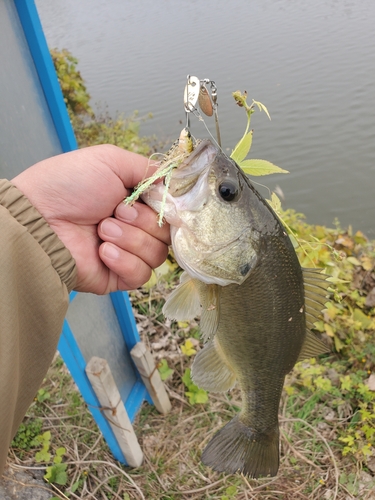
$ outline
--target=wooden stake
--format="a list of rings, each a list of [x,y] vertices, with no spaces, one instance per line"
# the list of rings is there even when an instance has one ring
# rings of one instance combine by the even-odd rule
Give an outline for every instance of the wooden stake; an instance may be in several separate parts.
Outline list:
[[[106,360],[98,357],[92,357],[86,367],[86,373],[101,405],[103,414],[107,419],[110,425],[129,466],[134,467],[139,467],[143,461],[143,453],[140,447],[131,422],[129,418],[108,364]]]
[[[171,408],[171,404],[153,358],[143,342],[138,342],[133,348],[130,353],[135,364],[147,389],[156,408],[159,412],[165,414],[169,412]]]

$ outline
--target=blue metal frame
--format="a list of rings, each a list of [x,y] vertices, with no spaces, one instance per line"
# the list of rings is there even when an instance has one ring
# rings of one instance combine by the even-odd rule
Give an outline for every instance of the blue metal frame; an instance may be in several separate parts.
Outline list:
[[[77,142],[70,121],[51,57],[50,55],[34,0],[14,0],[15,6],[35,65],[40,81],[63,151],[66,152],[77,149]]]
[[[40,81],[63,151],[67,152],[78,148],[54,67],[44,35],[34,0],[14,0],[15,5]],[[126,460],[120,448],[108,422],[100,410],[100,404],[85,373],[86,363],[67,321],[65,320],[61,337],[59,342],[58,349],[111,450],[116,459],[126,464]],[[128,351],[140,340],[127,292],[116,292],[110,294],[112,301]],[[143,401],[147,400],[152,405],[152,401],[135,366],[134,367],[137,379],[125,403],[126,410],[131,421],[133,421]],[[72,292],[69,299],[73,301],[77,292]]]

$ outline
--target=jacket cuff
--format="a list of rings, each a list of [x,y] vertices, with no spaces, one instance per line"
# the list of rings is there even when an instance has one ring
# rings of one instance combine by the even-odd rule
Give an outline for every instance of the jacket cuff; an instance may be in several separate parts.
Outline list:
[[[52,265],[58,274],[62,282],[66,285],[69,292],[73,290],[76,284],[77,276],[76,264],[71,254],[35,207],[30,202],[24,194],[20,191],[8,180],[0,179],[0,204],[9,211],[12,216],[20,224],[26,228],[50,258]]]

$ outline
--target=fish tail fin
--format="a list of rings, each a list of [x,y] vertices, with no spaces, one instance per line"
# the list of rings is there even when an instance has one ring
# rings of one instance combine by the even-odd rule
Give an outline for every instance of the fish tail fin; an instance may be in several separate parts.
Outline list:
[[[203,451],[201,462],[219,472],[233,473],[240,472],[252,478],[257,478],[260,476],[276,476],[279,465],[279,432],[278,425],[266,434],[255,430],[248,427],[240,421],[239,416],[237,416],[217,432]]]

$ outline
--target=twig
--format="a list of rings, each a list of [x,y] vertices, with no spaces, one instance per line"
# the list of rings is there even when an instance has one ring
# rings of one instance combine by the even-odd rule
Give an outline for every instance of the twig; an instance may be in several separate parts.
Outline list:
[[[146,455],[144,455],[145,460],[150,468],[154,474],[157,480],[165,493],[169,493],[168,492],[161,480],[155,469]]]
[[[186,494],[192,494],[202,492],[212,488],[218,485],[223,482],[223,479],[221,479],[217,481],[208,485],[197,489],[191,490],[184,490],[179,488],[179,492]]]
[[[126,472],[116,465],[108,461],[100,460],[91,460],[83,461],[79,460],[81,461],[65,462],[66,464],[77,465],[97,465],[101,464],[106,465],[119,471],[130,483],[138,492],[143,500],[146,500],[142,492],[135,482],[133,480]]]
[[[336,460],[331,448],[329,444],[322,434],[319,432],[311,425],[304,420],[299,418],[283,418],[282,421],[293,422],[300,422],[302,423],[312,430],[323,442],[326,446],[333,463],[335,471],[335,489],[334,496],[333,500],[336,500],[338,494],[339,482],[339,472]]]

